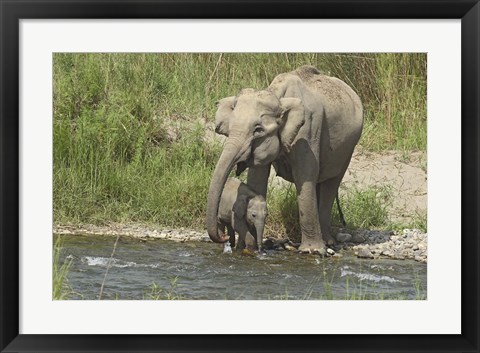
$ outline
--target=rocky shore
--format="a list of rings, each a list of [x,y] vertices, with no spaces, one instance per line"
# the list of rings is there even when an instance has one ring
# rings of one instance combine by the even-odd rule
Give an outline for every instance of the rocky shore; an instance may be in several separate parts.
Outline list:
[[[405,229],[401,232],[361,230],[351,231],[339,229],[336,238],[338,244],[332,247],[328,254],[338,257],[348,254],[353,254],[359,258],[370,259],[386,258],[400,260],[411,259],[419,262],[426,263],[428,258],[427,249],[427,234],[415,229]],[[54,225],[53,234],[84,235],[126,236],[141,239],[161,239],[179,242],[196,241],[207,242],[211,241],[207,233],[188,229],[157,229],[143,225],[110,224],[106,226],[84,225]],[[295,250],[290,246],[283,247],[289,250]]]
[[[110,224],[106,226],[86,225],[54,225],[53,230],[53,234],[72,235],[96,235],[115,236],[119,235],[124,236],[141,239],[157,239],[170,240],[179,242],[196,241],[210,242],[211,241],[207,233],[182,228],[178,229],[158,229],[144,225],[130,224]]]
[[[364,230],[357,231],[352,234],[339,232],[336,237],[339,244],[335,246],[335,250],[339,250],[352,251],[359,258],[373,259],[378,258],[387,258],[400,260],[409,259],[426,263],[428,258],[427,249],[427,234],[415,229],[405,229],[401,232],[372,231]]]

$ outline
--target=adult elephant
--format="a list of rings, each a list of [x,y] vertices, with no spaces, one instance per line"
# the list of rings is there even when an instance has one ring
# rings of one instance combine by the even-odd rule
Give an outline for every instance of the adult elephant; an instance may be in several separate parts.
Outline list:
[[[266,90],[243,89],[238,96],[225,98],[218,102],[216,117],[216,132],[228,137],[214,172],[209,189],[206,223],[208,233],[213,242],[225,242],[229,238],[217,233],[217,216],[220,198],[227,178],[236,164],[237,175],[248,167],[247,184],[258,193],[266,197],[268,178],[272,162],[278,175],[295,184],[298,199],[300,223],[302,236],[299,251],[326,255],[326,244],[334,244],[330,228],[331,209],[340,183],[349,164],[354,148],[360,137],[363,124],[363,110],[361,101],[356,93],[345,83],[339,79],[321,74],[317,69],[311,66],[303,66],[294,71],[278,75]]]

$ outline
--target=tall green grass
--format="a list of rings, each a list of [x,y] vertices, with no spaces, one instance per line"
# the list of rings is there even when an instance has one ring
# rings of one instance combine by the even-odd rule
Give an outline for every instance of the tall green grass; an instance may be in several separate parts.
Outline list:
[[[341,189],[339,195],[340,203],[346,219],[348,229],[386,229],[392,227],[388,214],[387,208],[392,202],[392,194],[387,186],[379,187],[374,186],[361,189],[357,188],[345,189]],[[285,235],[293,241],[301,241],[300,236],[301,232],[298,215],[298,206],[296,192],[293,186],[281,189],[269,188],[268,202],[269,210],[269,217],[266,226],[265,236]],[[342,227],[337,206],[335,201],[332,210],[332,220],[331,224],[336,227]]]
[[[54,54],[53,81],[54,114],[53,118],[54,134],[54,221],[58,223],[93,223],[137,221],[173,226],[203,227],[209,182],[221,149],[220,144],[205,138],[206,124],[213,122],[216,100],[226,96],[235,95],[242,87],[265,88],[277,74],[292,70],[304,64],[312,64],[327,73],[341,78],[358,92],[364,104],[365,125],[360,144],[370,150],[400,149],[405,150],[424,150],[426,146],[426,54],[219,54]],[[273,208],[281,217],[288,217],[283,210]]]
[[[178,278],[172,278],[169,289],[165,289],[161,287],[157,284],[153,283],[149,286],[144,295],[144,300],[179,300],[186,299],[182,295],[178,294],[177,287]]]
[[[347,227],[351,229],[356,229],[383,228],[389,225],[389,220],[387,208],[392,204],[392,193],[389,187],[385,186],[373,186],[362,189],[356,187],[340,190],[339,195],[341,207],[346,216]],[[332,213],[333,223],[340,226],[338,209],[335,204],[332,209]]]
[[[64,300],[68,299],[72,293],[72,291],[68,283],[68,276],[72,261],[71,259],[66,259],[62,262],[60,258],[63,242],[62,238],[58,236],[54,243],[53,250],[52,280],[52,296],[54,300]]]

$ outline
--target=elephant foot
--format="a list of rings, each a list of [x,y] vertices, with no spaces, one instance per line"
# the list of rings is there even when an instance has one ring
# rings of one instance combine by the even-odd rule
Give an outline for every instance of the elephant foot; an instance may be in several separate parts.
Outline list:
[[[326,245],[331,246],[335,245],[336,244],[336,240],[330,235],[323,235],[323,238],[326,244]]]
[[[307,242],[309,243],[302,242],[302,243],[298,249],[300,253],[309,254],[315,254],[319,255],[323,257],[327,256],[327,252],[325,244],[323,242]]]

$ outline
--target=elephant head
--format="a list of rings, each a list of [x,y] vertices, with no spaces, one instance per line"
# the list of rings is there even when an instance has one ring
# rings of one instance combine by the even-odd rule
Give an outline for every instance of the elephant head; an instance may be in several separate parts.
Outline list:
[[[271,92],[266,90],[258,91],[251,89],[243,89],[238,96],[225,98],[218,102],[215,120],[217,133],[227,136],[222,153],[217,163],[211,182],[209,190],[206,223],[209,236],[215,242],[224,242],[228,240],[228,236],[220,237],[217,233],[217,216],[220,197],[226,181],[233,168],[237,165],[237,174],[241,173],[245,168],[268,165],[276,159],[282,149],[289,150],[299,130],[305,121],[303,102],[297,98],[278,98]]]
[[[265,198],[261,195],[256,195],[252,197],[249,195],[242,195],[237,198],[233,206],[233,211],[235,215],[240,222],[246,222],[251,234],[255,236],[255,240],[259,251],[261,250],[263,236],[266,217],[268,216],[268,210]]]
[[[248,205],[246,217],[247,222],[255,229],[257,246],[259,251],[261,250],[265,223],[265,220],[268,215],[268,211],[267,206],[265,199],[262,195],[258,195],[248,201]]]

